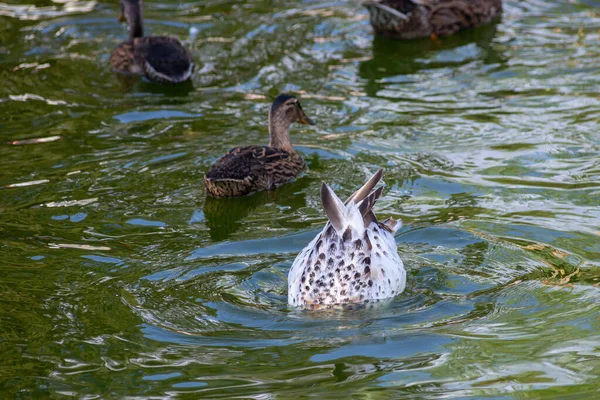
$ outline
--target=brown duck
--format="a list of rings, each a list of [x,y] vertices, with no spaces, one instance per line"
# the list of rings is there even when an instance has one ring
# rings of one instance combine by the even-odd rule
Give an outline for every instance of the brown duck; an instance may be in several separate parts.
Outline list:
[[[293,122],[314,125],[304,112],[297,98],[286,94],[281,94],[275,99],[269,112],[269,126],[270,142],[268,146],[260,146],[254,145],[234,148],[216,162],[205,175],[204,181],[207,192],[211,195],[217,197],[233,197],[242,196],[252,192],[272,189],[291,180],[306,168],[306,163],[295,150],[290,141],[289,128]]]
[[[178,83],[186,81],[191,78],[195,65],[190,55],[177,38],[162,36],[143,36],[142,0],[120,0],[121,13],[119,19],[120,23],[126,19],[130,29],[130,39],[120,44],[111,54],[110,61],[113,71],[126,74],[132,74],[144,76],[151,81],[166,83]]]
[[[377,0],[363,3],[369,12],[371,24],[374,28],[376,34],[392,38],[404,40],[427,37],[434,37],[453,34],[461,30],[489,23],[502,12],[502,0]]]

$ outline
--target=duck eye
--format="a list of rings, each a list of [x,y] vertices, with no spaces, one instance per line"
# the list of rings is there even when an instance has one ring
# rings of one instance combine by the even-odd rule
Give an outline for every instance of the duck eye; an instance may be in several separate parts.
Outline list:
[[[286,114],[291,115],[295,112],[295,104],[291,103],[286,109]]]

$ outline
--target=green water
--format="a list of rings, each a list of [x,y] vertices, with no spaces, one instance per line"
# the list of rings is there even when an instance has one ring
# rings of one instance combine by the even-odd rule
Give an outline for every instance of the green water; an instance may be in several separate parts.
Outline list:
[[[501,23],[437,41],[401,43],[373,39],[365,10],[355,1],[145,2],[146,32],[188,38],[190,26],[200,31],[190,48],[201,66],[191,85],[176,88],[119,80],[108,69],[108,54],[128,33],[117,21],[118,3],[7,0],[0,4],[0,373],[1,398],[295,398],[300,397],[394,399],[474,398],[521,399],[594,398],[600,389],[600,26],[599,2],[589,0],[548,0],[508,1]],[[325,223],[318,194],[323,179],[345,197],[380,167],[385,168],[385,195],[376,206],[377,214],[403,220],[396,242],[408,272],[407,290],[381,309],[334,314],[305,313],[287,309],[286,277],[294,257]],[[296,93],[316,126],[294,125],[291,136],[310,167],[302,177],[274,191],[231,200],[205,199],[202,176],[214,161],[232,146],[267,142],[266,117],[270,101],[283,90]]]

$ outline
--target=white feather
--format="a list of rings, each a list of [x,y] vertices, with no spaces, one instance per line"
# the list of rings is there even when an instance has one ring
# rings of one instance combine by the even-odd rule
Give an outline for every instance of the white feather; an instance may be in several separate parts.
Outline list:
[[[356,203],[350,200],[345,206],[327,185],[322,187],[322,198],[327,214],[334,217],[336,223],[328,222],[320,233],[300,252],[294,261],[288,275],[288,303],[293,306],[308,308],[315,308],[385,299],[396,296],[404,290],[406,282],[406,274],[403,263],[398,254],[393,234],[400,224],[389,223],[384,226],[373,220],[367,227]],[[380,193],[373,191],[371,198],[376,200]],[[372,180],[367,183],[375,186],[381,175],[373,182]]]

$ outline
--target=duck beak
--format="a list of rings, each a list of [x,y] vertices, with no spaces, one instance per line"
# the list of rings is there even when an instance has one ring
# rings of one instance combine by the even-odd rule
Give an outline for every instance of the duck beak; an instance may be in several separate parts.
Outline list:
[[[315,125],[315,122],[310,119],[304,112],[305,111],[301,111],[301,115],[299,120],[297,121],[303,124],[311,125]]]

